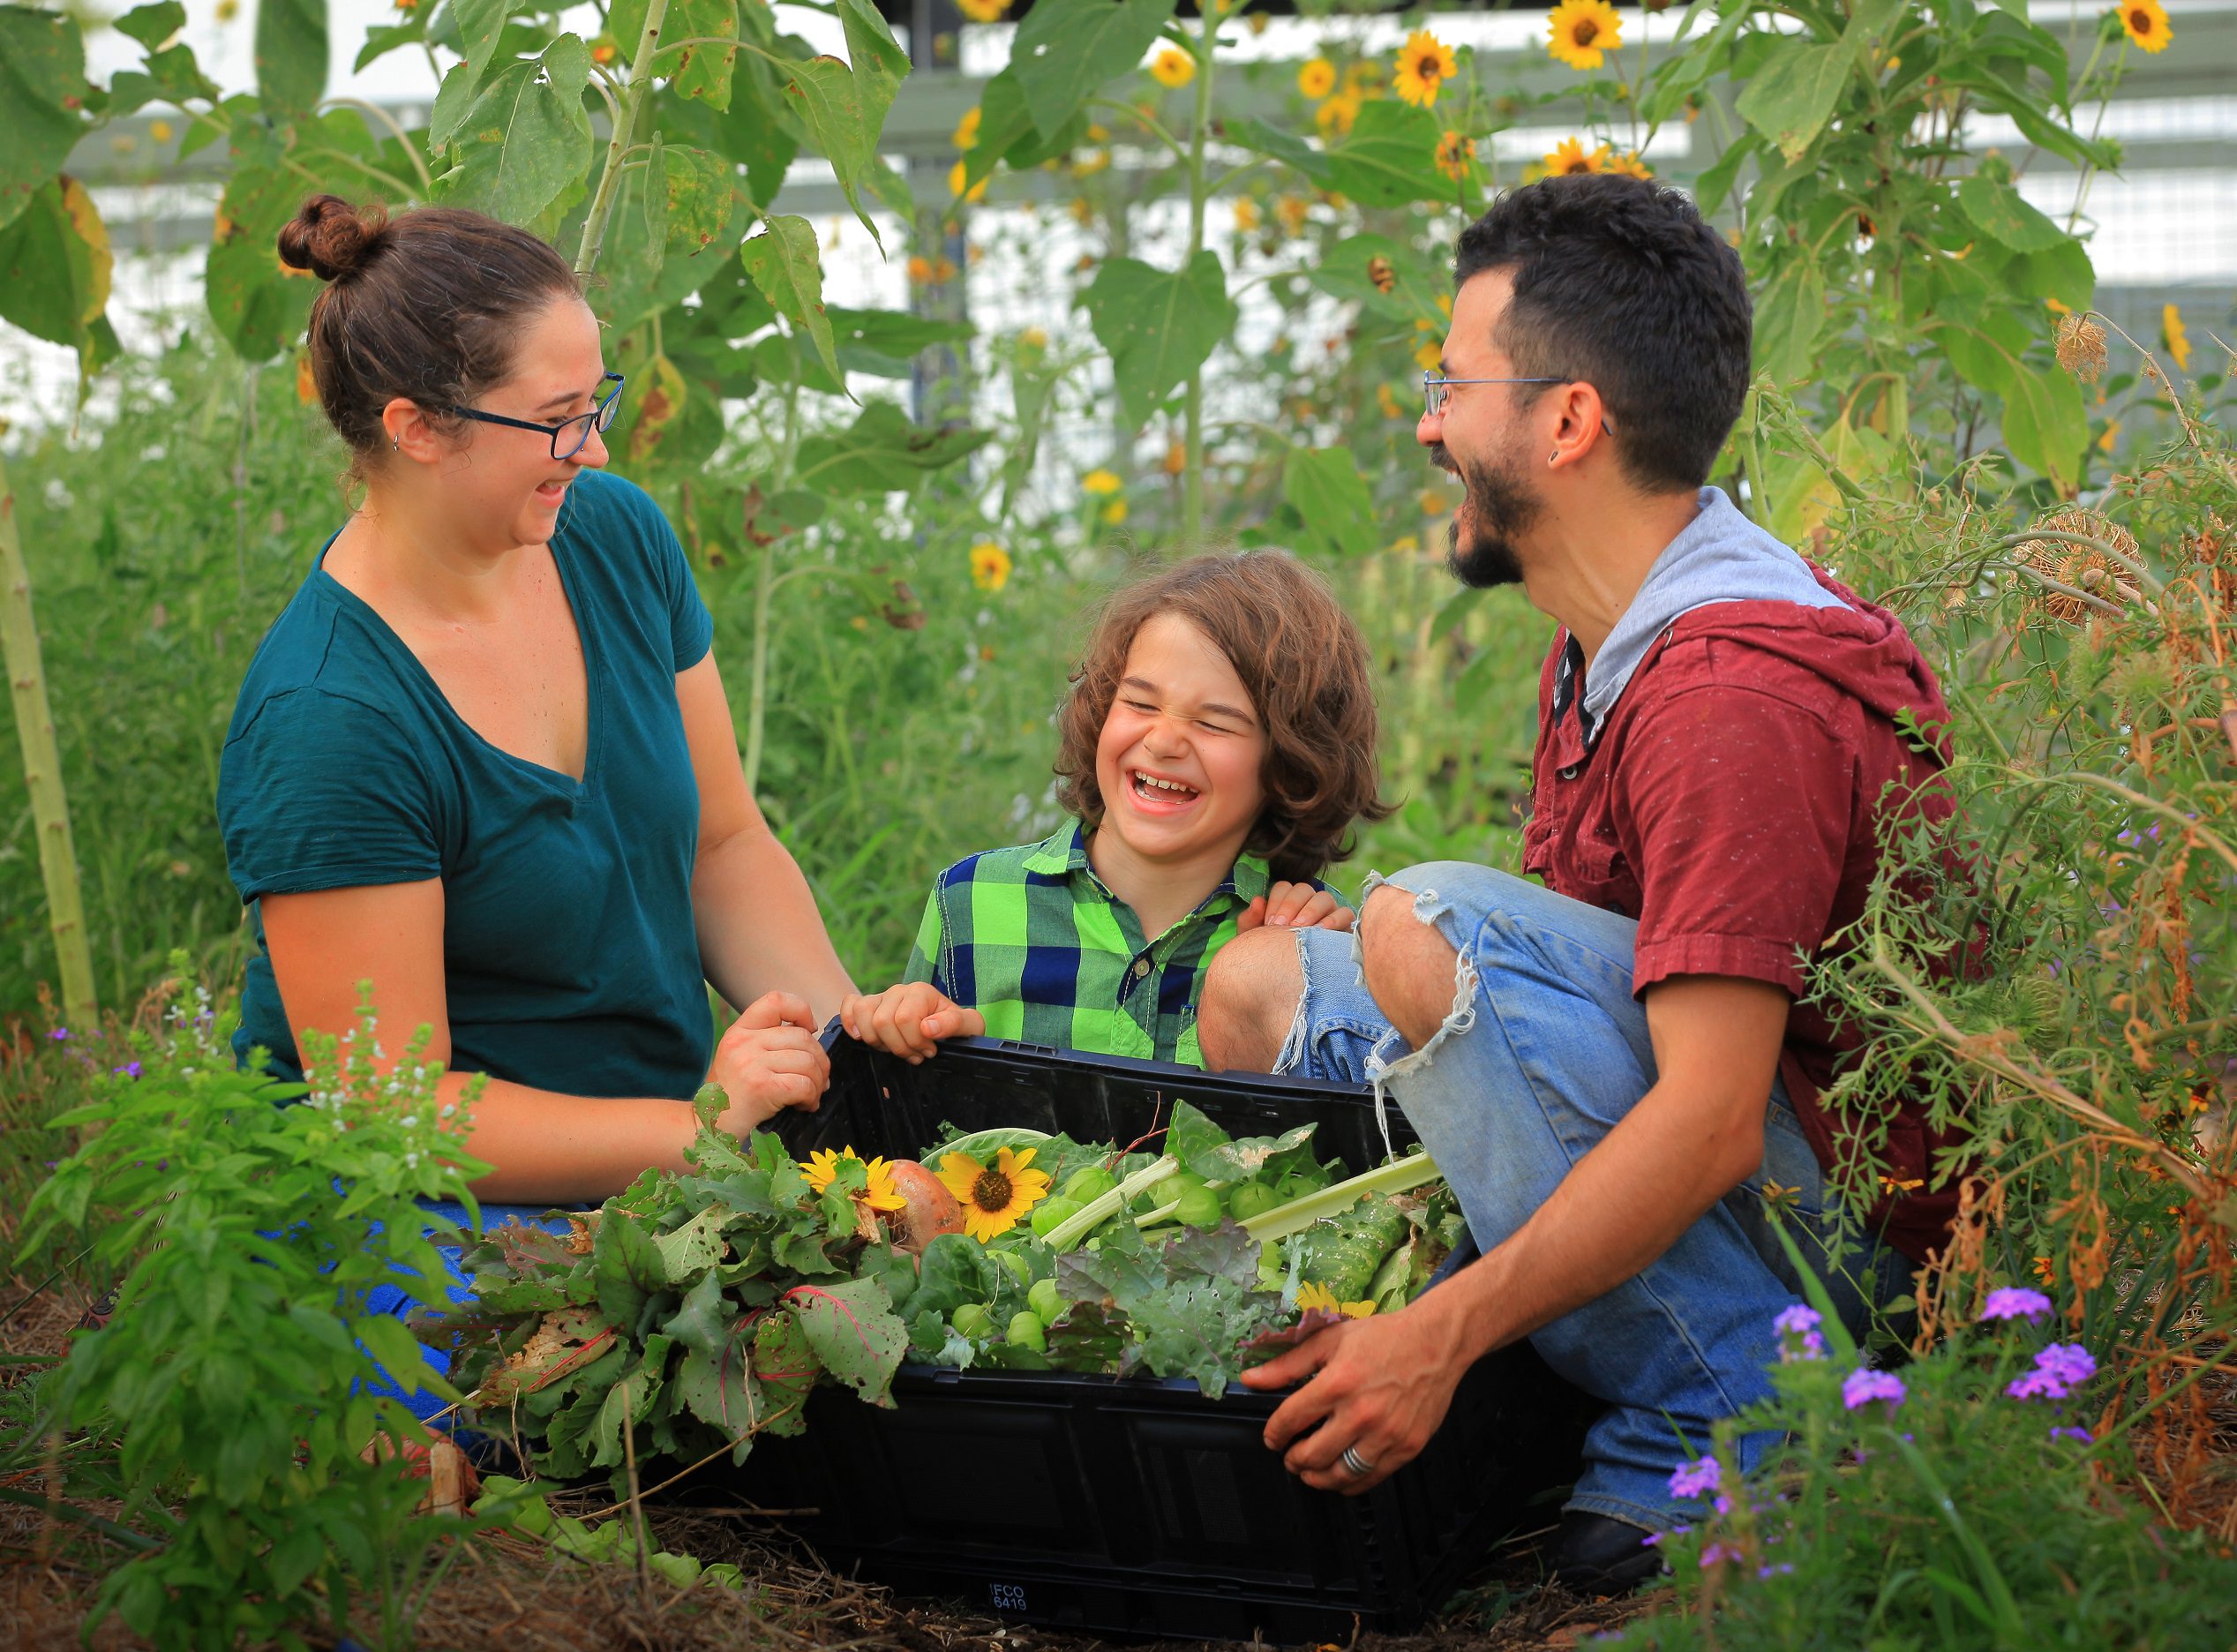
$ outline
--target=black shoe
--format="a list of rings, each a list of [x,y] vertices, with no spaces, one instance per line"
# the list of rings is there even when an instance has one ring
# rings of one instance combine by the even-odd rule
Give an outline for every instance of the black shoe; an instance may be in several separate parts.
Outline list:
[[[1640,1584],[1658,1576],[1663,1569],[1659,1549],[1648,1545],[1648,1531],[1629,1522],[1573,1508],[1563,1513],[1553,1553],[1555,1580],[1566,1588],[1580,1594],[1607,1595],[1626,1594]]]

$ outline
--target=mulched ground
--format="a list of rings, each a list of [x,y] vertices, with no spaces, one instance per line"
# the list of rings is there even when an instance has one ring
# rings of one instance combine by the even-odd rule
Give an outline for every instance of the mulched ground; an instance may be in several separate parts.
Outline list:
[[[1103,1641],[1018,1626],[937,1602],[907,1599],[837,1574],[773,1523],[667,1507],[646,1511],[657,1545],[710,1562],[734,1561],[748,1577],[747,1588],[678,1589],[629,1566],[593,1566],[560,1558],[541,1545],[501,1535],[461,1545],[412,1617],[419,1647],[465,1652],[1089,1652]],[[1572,1646],[1658,1603],[1653,1596],[1629,1601],[1589,1601],[1543,1584],[1538,1533],[1498,1548],[1448,1614],[1415,1637],[1362,1634],[1317,1652],[1529,1652]],[[71,1652],[84,1646],[80,1628],[114,1549],[18,1503],[0,1502],[0,1652]],[[64,1287],[36,1294],[0,1327],[0,1352],[60,1352],[86,1305]],[[93,1652],[123,1652],[147,1645],[111,1620],[94,1633]],[[0,1284],[0,1308],[14,1305],[32,1281]],[[34,1490],[44,1478],[34,1469],[22,1483]],[[87,1513],[113,1516],[116,1508],[88,1506]],[[0,1366],[0,1385],[17,1373]]]

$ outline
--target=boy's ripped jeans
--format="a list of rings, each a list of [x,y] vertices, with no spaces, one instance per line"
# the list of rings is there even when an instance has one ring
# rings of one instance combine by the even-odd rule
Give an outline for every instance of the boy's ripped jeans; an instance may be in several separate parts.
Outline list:
[[[1401,1109],[1453,1187],[1481,1250],[1504,1243],[1646,1093],[1655,1075],[1646,1013],[1631,991],[1635,922],[1472,863],[1444,862],[1414,867],[1386,881],[1414,894],[1413,915],[1433,925],[1457,953],[1454,1004],[1438,1033],[1421,1051],[1409,1050],[1362,984],[1355,936],[1320,928],[1296,932],[1305,988],[1276,1070],[1374,1085]],[[1674,1468],[1708,1448],[1711,1423],[1768,1394],[1765,1367],[1779,1357],[1774,1316],[1802,1297],[1796,1276],[1766,1217],[1765,1185],[1793,1190],[1786,1227],[1857,1333],[1870,1310],[1908,1288],[1909,1262],[1889,1246],[1835,1230],[1821,1172],[1781,1085],[1767,1099],[1763,1164],[1636,1277],[1535,1333],[1531,1342],[1556,1372],[1610,1406],[1588,1434],[1585,1468],[1569,1506],[1659,1529],[1679,1519],[1666,1483]],[[1743,1440],[1741,1468],[1752,1469],[1774,1437],[1757,1433]]]

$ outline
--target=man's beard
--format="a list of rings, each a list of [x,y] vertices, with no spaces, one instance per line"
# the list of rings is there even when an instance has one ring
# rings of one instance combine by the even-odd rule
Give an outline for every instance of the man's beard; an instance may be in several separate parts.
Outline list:
[[[1460,465],[1455,462],[1467,489],[1467,497],[1448,526],[1448,569],[1458,581],[1472,588],[1483,589],[1520,582],[1525,576],[1513,542],[1543,513],[1543,501],[1526,484],[1519,469],[1492,463]]]

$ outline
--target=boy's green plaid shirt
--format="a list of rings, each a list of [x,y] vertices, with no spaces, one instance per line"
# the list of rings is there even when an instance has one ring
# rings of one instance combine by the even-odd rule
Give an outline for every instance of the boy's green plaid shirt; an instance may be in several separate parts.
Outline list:
[[[1090,865],[1085,833],[1073,821],[1040,844],[982,852],[942,873],[929,900],[905,979],[929,982],[954,1002],[982,1012],[989,1037],[1096,1053],[1203,1065],[1196,1019],[1205,972],[1215,951],[1237,935],[1237,919],[1252,900],[1269,892],[1270,869],[1262,859],[1246,854],[1201,905],[1152,942],[1145,938],[1137,914],[1107,888]]]

